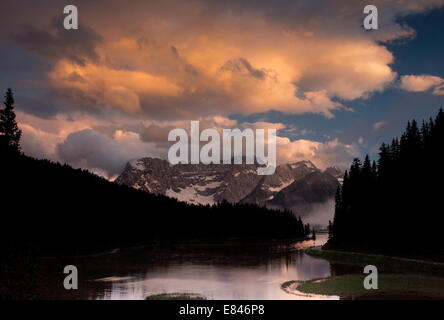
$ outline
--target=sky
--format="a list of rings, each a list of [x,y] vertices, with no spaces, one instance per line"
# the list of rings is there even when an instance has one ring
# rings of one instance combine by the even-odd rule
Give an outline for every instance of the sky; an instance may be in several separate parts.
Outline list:
[[[71,164],[112,179],[122,171],[127,161],[145,156],[166,157],[168,148],[167,135],[172,128],[190,128],[190,120],[199,120],[202,128],[278,128],[277,152],[279,164],[309,159],[321,168],[334,165],[346,169],[354,157],[370,156],[376,160],[379,145],[401,134],[408,120],[415,118],[420,121],[435,115],[444,102],[444,63],[442,56],[444,45],[444,0],[376,0],[371,3],[378,8],[379,29],[370,31],[363,28],[365,1],[319,0],[206,1],[202,0],[128,1],[115,0],[71,1],[79,9],[79,30],[63,30],[63,1],[43,0],[36,3],[20,0],[3,0],[0,24],[0,90],[11,88],[15,92],[17,119],[23,132],[22,149],[28,155]]]

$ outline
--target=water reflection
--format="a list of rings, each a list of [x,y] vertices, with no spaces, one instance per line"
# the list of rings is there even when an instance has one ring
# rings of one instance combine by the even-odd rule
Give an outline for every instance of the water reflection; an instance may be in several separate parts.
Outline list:
[[[320,236],[316,242],[310,241],[286,244],[284,248],[278,246],[266,249],[262,246],[251,248],[235,245],[224,247],[187,246],[146,251],[142,250],[124,254],[79,261],[79,270],[87,280],[81,282],[79,290],[75,293],[60,292],[57,298],[90,299],[110,299],[114,300],[133,299],[144,299],[151,294],[183,292],[196,293],[211,299],[288,299],[327,298],[313,296],[307,297],[294,295],[284,292],[281,288],[282,283],[291,280],[306,280],[331,276],[331,268],[329,262],[306,255],[302,249],[314,244],[319,245],[326,241],[325,236]],[[53,295],[58,290],[49,290]]]

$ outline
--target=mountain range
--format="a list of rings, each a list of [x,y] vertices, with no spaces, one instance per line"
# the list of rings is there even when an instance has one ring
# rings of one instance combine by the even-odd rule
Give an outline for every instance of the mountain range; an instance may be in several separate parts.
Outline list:
[[[124,170],[114,182],[152,193],[164,195],[189,203],[207,205],[211,205],[225,200],[232,203],[251,203],[279,209],[289,209],[301,216],[306,216],[316,208],[332,200],[341,181],[343,172],[335,167],[330,167],[324,170],[320,170],[310,161],[301,161],[293,163],[279,165],[273,175],[265,176],[257,176],[257,164],[228,164],[224,165],[182,164],[172,165],[166,160],[148,157],[128,162]]]

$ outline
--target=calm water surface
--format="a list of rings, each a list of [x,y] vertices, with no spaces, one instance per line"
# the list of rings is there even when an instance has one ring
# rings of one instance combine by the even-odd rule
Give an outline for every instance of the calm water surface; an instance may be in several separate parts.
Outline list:
[[[315,245],[322,245],[326,240],[326,235],[319,235],[316,241],[291,242],[284,245],[264,246],[243,246],[238,244],[222,245],[177,245],[172,248],[141,249],[98,257],[85,257],[81,258],[45,261],[44,266],[46,277],[42,282],[46,285],[40,289],[40,297],[47,299],[110,299],[114,300],[143,299],[152,294],[182,292],[199,294],[209,299],[334,299],[339,297],[308,296],[288,294],[280,288],[282,283],[291,280],[306,280],[331,276],[331,267],[328,261],[312,258],[304,253],[303,249]],[[78,290],[64,290],[62,286],[63,276],[62,271],[65,264],[74,264],[78,268],[80,281]]]

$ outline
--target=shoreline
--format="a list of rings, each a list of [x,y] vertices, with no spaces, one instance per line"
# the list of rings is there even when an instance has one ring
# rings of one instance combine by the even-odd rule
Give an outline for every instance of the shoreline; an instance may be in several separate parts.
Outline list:
[[[398,300],[402,299],[427,300],[444,300],[444,279],[440,278],[426,276],[403,274],[379,274],[380,289],[372,290],[366,290],[362,284],[365,274],[349,274],[305,281],[288,281],[280,286],[286,293],[297,295],[322,299],[327,297],[331,298],[338,297],[342,300],[359,300],[363,299],[374,300]]]
[[[320,246],[307,248],[303,252],[312,257],[326,260],[332,263],[347,265],[359,266],[363,269],[365,265],[376,265],[379,272],[378,276],[380,287],[376,290],[366,290],[363,286],[363,280],[367,274],[359,273],[354,273],[339,275],[334,275],[326,278],[303,281],[289,281],[282,284],[281,288],[289,294],[331,297],[338,296],[342,299],[373,299],[378,300],[417,299],[444,300],[444,263],[430,261],[363,253],[328,250],[323,250]]]
[[[314,258],[324,259],[330,262],[358,266],[373,265],[377,266],[379,271],[395,273],[414,273],[430,275],[444,278],[444,263],[426,260],[413,259],[400,257],[366,253],[329,250],[322,249],[320,246],[305,249],[306,254]]]
[[[38,260],[64,259],[89,258],[93,258],[112,255],[129,253],[134,251],[150,249],[154,250],[161,248],[170,248],[181,246],[193,248],[207,247],[216,248],[270,248],[278,246],[287,246],[286,250],[289,252],[302,249],[291,248],[291,244],[313,240],[310,238],[287,238],[267,240],[249,238],[251,239],[231,238],[219,239],[215,240],[207,239],[192,239],[183,241],[175,240],[165,242],[151,243],[137,246],[116,248],[105,251],[73,255],[45,256],[37,257]]]

